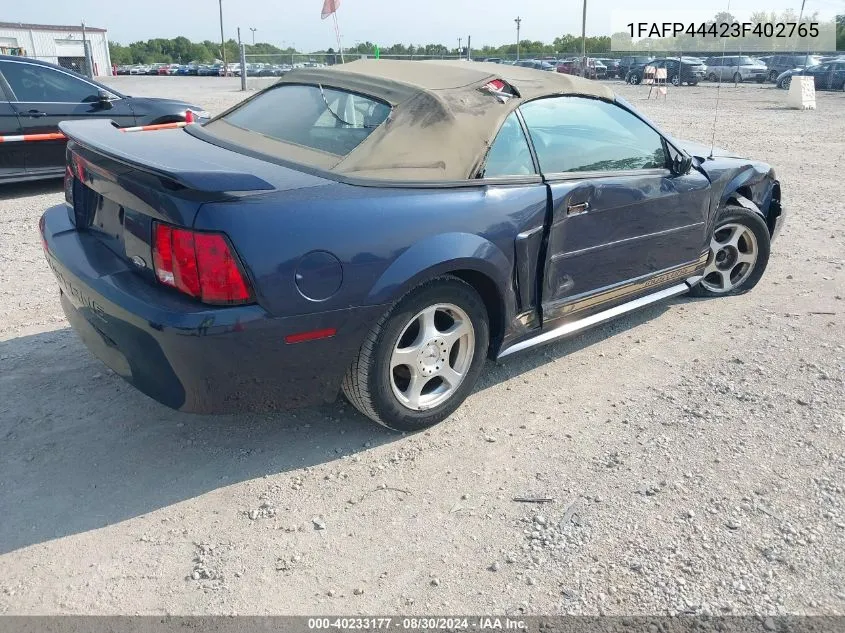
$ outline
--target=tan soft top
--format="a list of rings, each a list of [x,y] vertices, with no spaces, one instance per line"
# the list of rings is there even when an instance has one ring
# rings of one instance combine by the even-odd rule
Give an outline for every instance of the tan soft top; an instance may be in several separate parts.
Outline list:
[[[345,157],[314,156],[314,152],[285,143],[272,142],[276,149],[272,153],[288,159],[312,164],[346,176],[384,180],[415,181],[458,181],[472,177],[480,166],[496,134],[507,116],[523,102],[543,96],[562,95],[581,95],[613,101],[614,93],[602,84],[570,75],[502,64],[462,61],[404,61],[367,59],[330,67],[295,69],[281,78],[279,84],[311,84],[357,92],[383,100],[393,107],[391,116]],[[489,92],[479,89],[494,79],[502,79],[513,87],[519,95],[503,103]],[[218,128],[214,131],[235,141],[240,132]],[[290,150],[279,152],[280,144]]]

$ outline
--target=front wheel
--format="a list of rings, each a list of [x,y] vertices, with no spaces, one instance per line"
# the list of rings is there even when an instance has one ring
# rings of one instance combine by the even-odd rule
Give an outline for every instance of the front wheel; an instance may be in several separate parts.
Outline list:
[[[768,76],[769,81],[774,82],[776,82],[778,76],[778,72],[776,71],[771,71]]]
[[[742,83],[743,79],[740,73],[735,73],[733,77],[735,83]]]
[[[791,77],[785,77],[778,85],[778,87],[782,89],[789,89],[791,84]]]
[[[347,399],[362,413],[376,422],[394,430],[411,432],[422,430],[442,421],[458,408],[473,388],[483,367],[489,343],[489,321],[484,303],[473,287],[457,278],[446,276],[426,282],[407,294],[381,318],[371,330],[343,380],[342,389]]]
[[[638,85],[640,82],[640,77],[636,74],[631,74],[628,80],[629,84],[634,85]]]
[[[676,87],[679,87],[682,83],[679,75],[675,75],[670,80],[672,85]]]
[[[714,73],[710,73],[708,76],[708,80],[712,82],[714,82],[718,81],[717,75]]]
[[[750,290],[758,283],[766,268],[770,253],[770,236],[767,225],[759,214],[740,206],[727,206],[720,214],[711,240],[707,263],[702,279],[689,293],[695,296],[721,296],[742,294]]]

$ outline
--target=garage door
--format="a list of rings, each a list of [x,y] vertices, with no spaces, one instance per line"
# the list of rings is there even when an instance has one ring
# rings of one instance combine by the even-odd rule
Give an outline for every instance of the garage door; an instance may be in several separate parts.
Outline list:
[[[56,52],[56,57],[84,57],[84,50],[82,41],[72,40],[55,40]]]

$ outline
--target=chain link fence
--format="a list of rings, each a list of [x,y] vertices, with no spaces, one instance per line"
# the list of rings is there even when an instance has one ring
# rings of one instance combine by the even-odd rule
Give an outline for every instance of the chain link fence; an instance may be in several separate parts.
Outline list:
[[[356,53],[316,53],[246,54],[242,51],[240,66],[235,70],[235,74],[242,75],[242,89],[260,89],[272,83],[272,79],[280,77],[294,68],[321,67],[350,62],[364,58],[372,58],[376,56]],[[427,60],[434,59],[463,59],[463,55],[398,55],[380,54],[379,59]]]

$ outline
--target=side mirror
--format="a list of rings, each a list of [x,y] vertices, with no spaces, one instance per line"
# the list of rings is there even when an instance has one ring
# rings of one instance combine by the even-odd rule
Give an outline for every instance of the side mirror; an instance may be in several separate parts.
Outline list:
[[[109,109],[112,107],[110,94],[104,90],[98,90],[98,102],[103,109]]]
[[[692,166],[692,158],[670,147],[669,150],[671,159],[669,167],[671,172],[676,176],[686,175],[690,170]]]

